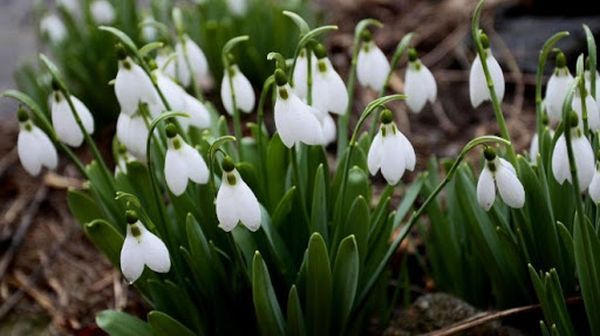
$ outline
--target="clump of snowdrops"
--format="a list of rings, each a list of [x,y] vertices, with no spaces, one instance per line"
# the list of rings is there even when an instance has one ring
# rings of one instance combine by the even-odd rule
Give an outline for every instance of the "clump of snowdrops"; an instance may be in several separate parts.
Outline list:
[[[581,292],[592,333],[600,332],[594,316],[600,311],[598,285],[600,281],[597,199],[600,190],[600,174],[593,150],[598,147],[597,133],[596,76],[585,73],[596,68],[596,47],[587,27],[589,63],[579,57],[576,77],[570,77],[564,56],[552,46],[568,33],[558,33],[548,40],[541,53],[536,94],[538,125],[531,159],[515,154],[501,108],[504,91],[503,73],[478,22],[483,0],[477,8],[473,20],[473,38],[477,49],[470,76],[470,95],[474,108],[488,100],[493,106],[502,137],[486,136],[471,140],[451,163],[440,181],[436,164],[404,190],[400,204],[392,211],[389,202],[405,172],[414,170],[418,156],[386,104],[403,99],[415,114],[437,98],[436,80],[410,44],[412,33],[402,38],[390,62],[374,42],[369,29],[382,26],[375,20],[362,20],[356,27],[349,78],[345,82],[334,69],[318,39],[337,27],[324,26],[313,29],[296,13],[284,12],[300,29],[300,39],[290,59],[275,51],[267,55],[276,69],[264,82],[258,100],[233,51],[252,39],[251,35],[233,38],[223,47],[221,98],[227,114],[219,115],[198,92],[188,93],[182,84],[199,82],[201,60],[191,46],[194,40],[184,38],[180,62],[170,71],[168,61],[160,67],[163,44],[151,43],[139,48],[127,34],[113,27],[102,26],[98,29],[115,37],[118,71],[112,84],[121,109],[113,149],[115,168],[110,169],[93,141],[94,121],[92,112],[71,93],[54,64],[42,54],[41,59],[51,74],[50,119],[30,97],[16,90],[2,94],[20,101],[19,155],[24,168],[33,175],[57,167],[57,147],[70,158],[89,182],[84,189],[68,191],[69,206],[88,236],[153,306],[145,321],[118,311],[102,311],[96,320],[103,329],[114,335],[181,334],[343,335],[364,333],[372,315],[387,310],[394,300],[387,300],[388,264],[396,249],[425,212],[431,222],[428,250],[438,286],[473,300],[490,285],[496,305],[507,306],[538,299],[545,313],[544,334],[575,334],[564,296]],[[379,93],[380,97],[367,105],[348,137],[356,82]],[[404,53],[408,55],[404,94],[386,95],[388,80]],[[548,84],[546,99],[542,104],[542,81],[546,58],[554,52],[558,66]],[[482,153],[479,178],[463,160],[471,150]],[[388,185],[375,201],[369,176],[381,173]],[[72,152],[85,141],[95,158],[86,165]],[[338,157],[332,168],[324,148],[337,141]],[[265,123],[266,105],[272,105],[275,128],[272,133]],[[177,9],[173,15],[178,35],[186,36]],[[408,215],[420,193],[426,198]],[[253,122],[242,125],[242,113]],[[361,130],[370,121],[369,133]],[[446,186],[445,198],[438,197]]]

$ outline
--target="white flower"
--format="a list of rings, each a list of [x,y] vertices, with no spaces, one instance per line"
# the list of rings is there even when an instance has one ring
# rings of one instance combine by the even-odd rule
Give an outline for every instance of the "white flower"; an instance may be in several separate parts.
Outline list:
[[[155,77],[159,88],[163,94],[170,107],[171,110],[179,112],[184,111],[185,107],[185,102],[184,98],[187,93],[185,90],[169,77],[165,75],[158,69],[153,71]],[[158,104],[163,108],[161,109],[167,109],[159,98]]]
[[[308,84],[307,80],[308,76],[308,65],[307,50],[303,48],[299,53],[293,73],[293,87],[294,91],[298,97],[302,99],[306,99],[308,95]],[[312,55],[311,59],[313,59],[317,56]]]
[[[139,113],[132,116],[122,113],[120,113],[117,122],[116,128],[118,141],[119,140],[135,158],[142,162],[146,162],[146,151],[147,139],[149,131],[144,118]]]
[[[572,83],[573,78],[566,66],[566,59],[564,58],[564,54],[560,53],[557,56],[557,66],[554,71],[547,84],[545,98],[545,105],[548,115],[555,120],[560,120],[562,115],[563,105],[566,95],[568,87]]]
[[[590,184],[592,180],[594,172],[594,162],[595,162],[593,150],[589,141],[582,133],[580,129],[575,126],[571,128],[571,144],[577,170],[577,174],[580,191],[584,191]],[[562,185],[565,180],[572,182],[567,149],[566,139],[563,133],[557,141],[553,150],[552,159],[552,171],[554,176],[558,183]]]
[[[539,152],[539,142],[538,135],[539,134],[535,133],[534,134],[531,141],[529,153],[530,155],[530,161],[535,165],[537,161],[537,157]]]
[[[132,216],[128,214],[128,218],[127,232],[122,249],[121,248],[120,261],[121,269],[123,274],[130,284],[134,283],[142,274],[145,266],[158,273],[166,273],[170,271],[171,264],[169,252],[165,244],[158,237],[148,230],[137,218],[137,216]]]
[[[385,55],[375,44],[371,39],[370,41],[364,42],[358,54],[357,67],[357,76],[358,80],[363,86],[368,87],[374,90],[381,90],[384,86],[390,70],[390,65]]]
[[[321,125],[323,137],[323,145],[328,145],[332,143],[336,140],[336,134],[337,134],[335,122],[331,115],[323,110],[311,107],[310,109],[312,113],[316,116],[319,121]]]
[[[597,70],[596,72],[595,83],[596,83],[595,88],[595,92],[596,90],[594,97],[595,97],[598,104],[599,111],[600,109],[600,74]],[[591,93],[591,79],[590,72],[591,71],[587,70],[584,72],[585,80],[586,91]]]
[[[234,112],[231,88],[232,86],[235,96],[236,107],[243,112],[250,113],[254,109],[255,103],[255,94],[251,84],[247,78],[239,69],[237,65],[231,65],[229,70],[225,70],[221,85],[221,97],[225,110],[232,116]]]
[[[208,63],[205,55],[199,46],[191,39],[187,35],[183,37],[183,42],[178,42],[176,46],[177,61],[176,65],[177,71],[177,78],[186,87],[190,86],[193,75],[197,81],[209,76],[209,72]]]
[[[496,157],[494,151],[492,155],[487,153],[489,149],[486,149],[486,160],[477,184],[477,199],[479,204],[484,210],[489,211],[495,200],[496,190],[496,186],[501,198],[505,204],[512,208],[522,208],[525,202],[525,193],[524,188],[517,176],[515,169],[509,162],[501,158]]]
[[[32,176],[37,176],[44,166],[51,170],[56,168],[58,160],[57,152],[53,144],[47,135],[30,121],[25,111],[19,111],[20,129],[17,145],[17,150],[20,161],[25,170]]]
[[[168,143],[168,148],[165,160],[164,170],[165,178],[168,188],[174,195],[179,196],[185,192],[189,180],[199,184],[204,184],[208,182],[209,173],[208,168],[204,160],[198,151],[187,143],[177,134],[173,125],[169,125],[167,129]]]
[[[247,13],[248,7],[248,0],[226,0],[229,9],[233,15],[238,16],[243,16]]]
[[[409,52],[410,61],[406,72],[405,85],[405,91],[407,98],[407,104],[412,111],[417,113],[421,111],[427,102],[433,103],[437,96],[437,85],[431,72],[417,57],[416,52],[412,48]]]
[[[59,17],[53,14],[50,14],[43,17],[40,21],[40,31],[42,34],[47,36],[52,43],[57,44],[63,41],[67,36],[67,30],[64,24]]]
[[[591,182],[589,188],[589,194],[591,198],[596,204],[600,203],[600,170],[599,163],[596,163],[596,166],[594,174]]]
[[[284,145],[290,148],[297,142],[301,142],[310,145],[319,145],[324,144],[324,139],[322,127],[316,115],[319,112],[315,112],[313,108],[304,103],[292,90],[288,84],[284,73],[280,70],[276,71],[277,89],[277,96],[274,109],[274,115],[276,128]]]
[[[473,107],[477,107],[483,102],[491,99],[481,61],[481,60],[478,54],[472,65],[470,72],[469,86],[470,92],[470,99]],[[486,62],[494,87],[495,93],[500,103],[503,99],[505,90],[505,82],[503,72],[500,66],[494,57],[489,47],[484,50],[486,57]]]
[[[210,114],[208,110],[204,104],[194,97],[186,93],[184,96],[184,101],[185,105],[183,111],[189,115],[189,118],[185,118],[181,117],[177,118],[184,129],[188,130],[191,125],[199,129],[204,129],[210,127],[211,119]]]
[[[79,0],[58,0],[57,3],[58,5],[66,10],[72,15],[78,15],[80,10],[79,4]]]
[[[384,110],[381,115],[381,119],[382,123],[379,131],[374,138],[369,150],[367,160],[370,173],[374,175],[380,170],[389,185],[396,185],[403,175],[406,170],[414,171],[416,161],[416,155],[413,147],[407,138],[398,130],[396,125],[392,120],[392,115],[390,110]]]
[[[588,125],[591,130],[595,131],[600,129],[600,112],[597,103],[591,95],[587,94],[585,98],[586,112],[587,110]],[[583,114],[581,98],[579,91],[580,90],[576,90],[575,94],[572,101],[572,108],[577,114],[580,120],[582,120],[582,112]],[[583,123],[579,123],[580,127],[583,128]]]
[[[331,61],[325,56],[324,49],[318,60],[314,57],[313,75],[312,96],[312,104],[315,108],[340,115],[345,114],[349,101],[346,85],[342,79],[332,66]]]
[[[77,123],[69,105],[63,94],[59,91],[53,91],[51,98],[51,114],[52,124],[55,130],[57,136],[60,141],[72,147],[79,147],[82,143],[84,139],[84,135]],[[78,98],[71,96],[71,100],[84,128],[88,134],[93,134],[94,130],[94,120],[88,108]]]
[[[216,201],[216,211],[219,222],[219,227],[227,232],[232,231],[237,225],[239,221],[251,231],[257,231],[261,223],[261,212],[259,203],[253,192],[243,180],[238,172],[235,168],[230,158],[226,158],[223,162],[223,173],[222,182],[218,191]]]
[[[147,42],[151,42],[157,40],[158,36],[158,30],[155,25],[151,23],[156,21],[154,19],[151,15],[147,15],[142,22],[142,26],[141,33],[143,40]]]
[[[174,53],[169,54],[159,53],[155,59],[158,68],[162,73],[171,78],[176,78],[176,54]]]
[[[110,2],[106,0],[94,0],[90,5],[90,11],[93,18],[95,22],[101,24],[105,24],[112,23],[115,18],[115,12],[114,8]]]
[[[129,57],[119,60],[119,69],[115,81],[114,87],[116,96],[121,108],[121,112],[130,116],[137,112],[140,103],[145,103],[151,106],[159,102],[158,96],[151,80],[141,67],[134,63]]]

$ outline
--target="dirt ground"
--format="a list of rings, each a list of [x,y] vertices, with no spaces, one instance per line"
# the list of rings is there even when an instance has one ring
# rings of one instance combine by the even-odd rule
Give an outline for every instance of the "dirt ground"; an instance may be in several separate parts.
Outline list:
[[[93,325],[95,312],[109,308],[125,309],[130,312],[143,312],[145,308],[139,298],[124,282],[119,271],[113,269],[86,239],[66,209],[65,190],[82,183],[73,166],[64,161],[56,173],[49,173],[37,179],[30,178],[19,165],[14,147],[16,139],[16,122],[10,119],[0,123],[0,268],[0,335],[60,335],[64,334],[93,335],[103,334]],[[438,101],[431,107],[427,107],[420,115],[408,114],[403,105],[394,106],[399,112],[399,125],[408,135],[418,152],[419,166],[423,167],[428,155],[453,156],[472,137],[496,132],[495,120],[489,106],[473,110],[468,100],[468,68],[473,56],[470,44],[470,15],[475,2],[470,0],[425,1],[392,0],[329,0],[322,5],[328,8],[335,8],[335,15],[326,21],[339,25],[341,29],[330,38],[329,45],[334,65],[343,72],[347,72],[354,25],[363,17],[377,17],[386,24],[385,29],[375,31],[375,40],[389,55],[403,35],[410,31],[418,32],[414,44],[421,51],[423,63],[431,68],[438,83]],[[507,73],[508,93],[503,105],[514,142],[522,149],[528,146],[534,122],[532,99],[534,76],[519,70],[517,57],[510,52],[502,38],[494,29],[494,20],[487,15],[483,22]],[[358,93],[357,111],[374,97],[373,93],[362,90]],[[402,91],[403,71],[392,79],[392,90]],[[515,2],[496,0],[488,3],[503,7]]]

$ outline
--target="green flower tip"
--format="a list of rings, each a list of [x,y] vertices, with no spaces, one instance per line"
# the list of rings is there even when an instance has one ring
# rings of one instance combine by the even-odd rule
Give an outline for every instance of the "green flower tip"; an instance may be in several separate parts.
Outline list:
[[[574,110],[571,110],[568,115],[568,118],[569,124],[572,128],[577,127],[579,122],[579,118],[577,114]]]
[[[318,43],[313,49],[314,53],[318,59],[322,59],[326,57],[327,57],[327,52],[325,48],[322,44]]]
[[[393,115],[392,111],[386,108],[382,111],[380,116],[380,120],[382,124],[388,124],[392,122],[393,120]]]
[[[58,82],[54,77],[51,82],[51,86],[53,91],[58,91],[60,90],[60,86]]]
[[[555,60],[557,69],[558,68],[562,68],[566,67],[567,62],[565,54],[561,51],[559,51],[556,55],[556,60]]]
[[[167,137],[170,139],[174,138],[178,133],[176,128],[174,124],[170,123],[166,126],[166,129],[165,129]]]
[[[232,158],[228,156],[226,156],[223,160],[221,164],[222,168],[225,172],[230,172],[234,170],[235,166],[235,165]]]
[[[484,150],[484,156],[487,161],[493,161],[496,157],[496,152],[494,148],[490,147],[486,147]]]
[[[361,33],[361,40],[364,42],[370,42],[372,39],[372,35],[370,31],[366,29]]]
[[[276,83],[279,86],[283,86],[287,84],[288,82],[287,76],[283,70],[279,69],[277,69],[274,74]]]
[[[542,125],[544,126],[548,126],[549,124],[549,119],[548,114],[544,112],[542,115]]]
[[[126,220],[128,224],[133,224],[137,222],[138,220],[138,216],[136,211],[132,210],[127,210],[126,213]]]
[[[29,120],[29,114],[21,107],[19,107],[17,114],[18,119],[21,123],[25,122]]]
[[[418,60],[418,54],[415,48],[410,48],[408,52],[409,61],[412,62],[414,62]]]
[[[123,59],[127,58],[127,54],[123,45],[119,43],[115,46],[117,58],[120,60],[125,60]]]
[[[490,46],[489,40],[487,35],[485,33],[481,33],[480,36],[480,41],[484,49],[488,49]]]

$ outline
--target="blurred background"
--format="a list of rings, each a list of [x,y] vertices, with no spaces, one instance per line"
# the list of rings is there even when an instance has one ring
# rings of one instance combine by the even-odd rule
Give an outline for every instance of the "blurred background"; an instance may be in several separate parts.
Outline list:
[[[107,308],[126,309],[130,312],[144,312],[144,303],[130,290],[121,277],[85,238],[67,211],[64,189],[80,186],[82,182],[72,166],[65,164],[58,170],[33,179],[26,175],[18,163],[15,147],[18,125],[15,116],[17,106],[9,99],[0,99],[0,257],[0,335],[101,335],[94,325],[94,313]],[[347,78],[354,27],[363,18],[371,17],[383,21],[385,28],[373,31],[376,42],[390,57],[401,37],[410,32],[417,32],[412,44],[420,53],[422,61],[431,69],[438,83],[438,100],[418,115],[408,114],[401,103],[396,106],[399,125],[411,139],[419,154],[419,166],[423,167],[429,155],[441,157],[455,155],[469,138],[496,132],[494,115],[488,106],[475,110],[470,106],[468,94],[468,72],[474,55],[470,34],[470,16],[476,2],[471,0],[316,0],[312,1],[292,1],[311,23],[337,24],[341,29],[325,39],[333,63],[343,78]],[[596,36],[600,31],[600,9],[583,0],[560,1],[536,0],[488,0],[481,25],[490,37],[493,50],[505,72],[508,92],[503,102],[512,136],[520,149],[528,148],[534,126],[533,86],[539,48],[551,34],[563,30],[571,31],[571,37],[560,42],[559,46],[567,55],[573,73],[575,57],[586,48],[581,23],[588,24]],[[42,72],[37,71],[37,55],[41,50],[67,65],[69,59],[77,58],[77,50],[53,46],[38,33],[40,16],[56,7],[48,1],[0,0],[0,91],[17,87],[35,96],[43,105],[49,89]],[[97,120],[108,125],[96,134],[112,136],[116,102],[103,76],[89,83],[64,67],[75,92],[93,111]],[[268,24],[239,18],[229,19],[216,11],[204,17],[226,27],[230,33],[238,31],[263,36],[264,49],[275,43],[269,36],[293,36],[289,41],[283,38],[273,48],[289,57],[298,36],[293,24],[281,31],[270,31]],[[220,76],[219,53],[224,39],[190,22],[190,34],[207,52],[214,77]],[[248,50],[248,64],[242,64],[257,89],[272,68],[265,60],[261,45],[257,41],[256,50]],[[415,291],[422,293],[435,292],[435,285],[425,272],[417,272],[412,282],[418,285]],[[366,90],[358,90],[355,116],[376,94]],[[406,60],[402,60],[390,88],[401,93]],[[420,241],[415,239],[402,247],[400,253],[418,255]],[[207,87],[207,96],[217,102],[218,89]],[[114,76],[114,72],[104,69],[103,75]],[[260,2],[253,10],[263,11]],[[547,75],[555,64],[549,62]],[[193,1],[179,1],[190,6]],[[100,64],[92,58],[90,64]],[[112,50],[103,50],[112,56]]]

